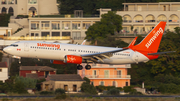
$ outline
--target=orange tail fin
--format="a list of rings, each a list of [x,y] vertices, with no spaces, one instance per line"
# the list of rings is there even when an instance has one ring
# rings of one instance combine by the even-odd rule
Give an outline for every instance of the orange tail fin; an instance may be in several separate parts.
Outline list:
[[[162,35],[163,35],[166,24],[166,22],[161,21],[158,25],[157,24],[155,28],[154,26],[154,28],[141,42],[137,45],[131,48],[133,50],[139,51],[139,52],[143,51],[141,52],[153,53],[157,52],[160,44],[161,38],[162,40]]]

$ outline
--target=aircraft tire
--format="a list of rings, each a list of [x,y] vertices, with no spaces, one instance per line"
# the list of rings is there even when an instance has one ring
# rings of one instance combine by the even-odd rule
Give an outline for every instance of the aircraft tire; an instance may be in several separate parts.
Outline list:
[[[86,70],[90,70],[91,68],[91,66],[89,65],[87,65],[85,66]]]

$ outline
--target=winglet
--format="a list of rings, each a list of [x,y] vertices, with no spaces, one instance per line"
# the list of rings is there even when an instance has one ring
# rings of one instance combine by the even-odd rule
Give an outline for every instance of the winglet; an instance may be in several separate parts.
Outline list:
[[[85,45],[86,40],[84,40],[81,44],[81,45]]]
[[[132,48],[134,45],[138,37],[135,37],[133,41],[129,44],[128,48]]]

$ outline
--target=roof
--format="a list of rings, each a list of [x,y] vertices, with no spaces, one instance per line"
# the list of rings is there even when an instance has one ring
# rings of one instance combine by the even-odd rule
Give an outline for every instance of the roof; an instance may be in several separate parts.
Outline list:
[[[57,74],[53,75],[49,75],[49,80],[56,81],[84,81],[81,77],[80,75],[76,74]]]
[[[0,62],[0,68],[7,68],[7,63],[5,62]]]
[[[26,77],[29,78],[38,79],[38,74],[36,73],[26,73]]]
[[[20,70],[32,70],[45,71],[56,71],[56,69],[46,66],[20,66]]]

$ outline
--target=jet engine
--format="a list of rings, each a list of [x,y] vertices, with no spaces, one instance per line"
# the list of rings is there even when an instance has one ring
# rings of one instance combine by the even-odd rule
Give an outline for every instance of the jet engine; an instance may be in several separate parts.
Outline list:
[[[64,63],[68,63],[77,64],[81,64],[82,62],[82,57],[80,56],[70,55],[66,55],[64,58]]]

